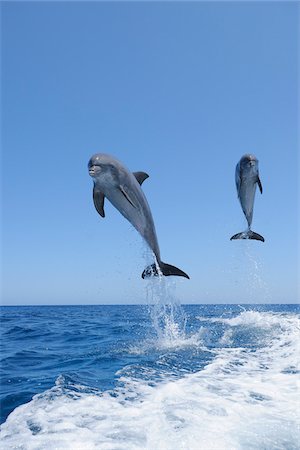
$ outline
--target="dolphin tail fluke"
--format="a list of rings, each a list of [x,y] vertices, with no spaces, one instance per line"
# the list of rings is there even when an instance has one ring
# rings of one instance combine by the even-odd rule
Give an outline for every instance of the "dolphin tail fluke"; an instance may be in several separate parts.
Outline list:
[[[158,265],[155,263],[149,266],[143,271],[142,276],[143,279],[146,278],[153,276],[157,276],[161,275],[168,276],[181,276],[189,279],[189,276],[184,272],[178,268],[174,266],[161,262]]]
[[[243,239],[247,239],[258,240],[263,242],[265,241],[264,237],[257,233],[249,229],[249,230],[239,233],[236,234],[231,237],[230,240]]]

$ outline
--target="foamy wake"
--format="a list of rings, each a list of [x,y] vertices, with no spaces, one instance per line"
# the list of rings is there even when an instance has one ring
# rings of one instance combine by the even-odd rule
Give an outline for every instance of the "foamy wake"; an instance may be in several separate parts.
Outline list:
[[[10,415],[1,430],[2,449],[50,450],[54,449],[87,450],[91,449],[138,450],[144,449],[159,450],[192,450],[279,449],[286,450],[299,449],[300,436],[299,429],[299,393],[297,389],[298,377],[296,363],[299,358],[299,319],[294,315],[243,312],[235,318],[225,320],[233,334],[239,325],[258,329],[266,324],[271,332],[268,344],[257,350],[242,348],[218,348],[215,359],[202,370],[177,380],[164,379],[160,384],[150,385],[142,379],[122,378],[123,387],[114,391],[112,396],[108,391],[101,394],[86,392],[79,387],[74,391],[68,391],[64,386],[63,381],[59,379],[56,386],[42,394],[35,396],[32,401],[15,409]]]

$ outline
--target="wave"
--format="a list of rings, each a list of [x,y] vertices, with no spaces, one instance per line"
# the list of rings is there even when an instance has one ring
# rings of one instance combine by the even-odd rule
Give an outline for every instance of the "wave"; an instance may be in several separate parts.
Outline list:
[[[244,311],[235,317],[227,318],[209,318],[204,320],[219,321],[224,327],[220,341],[234,340],[235,334],[245,331],[259,334],[263,331],[264,341],[262,346],[254,348],[244,346],[215,348],[213,358],[200,370],[195,373],[186,373],[179,379],[174,379],[165,372],[158,382],[152,383],[153,378],[146,368],[133,374],[128,371],[118,373],[119,385],[115,390],[102,392],[76,383],[63,377],[58,378],[54,387],[34,397],[30,402],[15,409],[1,427],[1,437],[3,449],[16,448],[27,450],[77,449],[148,450],[200,449],[256,450],[264,448],[278,450],[299,449],[300,436],[299,429],[299,404],[297,394],[298,368],[295,364],[299,358],[299,316],[292,314],[280,314],[251,311]],[[203,346],[203,339],[192,334],[185,339],[193,346]]]

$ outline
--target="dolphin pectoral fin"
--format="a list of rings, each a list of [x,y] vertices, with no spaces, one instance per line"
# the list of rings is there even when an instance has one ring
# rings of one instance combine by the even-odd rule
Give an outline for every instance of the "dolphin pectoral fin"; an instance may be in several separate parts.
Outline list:
[[[256,233],[251,230],[249,230],[239,233],[236,234],[231,237],[230,240],[244,239],[248,239],[257,240],[264,242],[265,241],[264,237]]]
[[[241,165],[237,164],[235,174],[236,190],[237,188],[238,197],[240,197],[241,178],[241,175],[240,166]]]
[[[123,186],[118,187],[124,196],[134,208],[137,208],[135,204],[128,193],[128,191],[127,193]]]
[[[103,193],[99,191],[96,187],[94,187],[93,192],[93,197],[94,205],[97,211],[103,218],[105,217],[104,206],[104,199],[105,197]]]
[[[260,180],[259,176],[257,178],[257,182],[261,193],[262,195],[263,190],[261,181]]]
[[[143,172],[133,172],[133,174],[139,183],[141,186],[142,184],[149,176],[147,173]]]
[[[189,279],[189,276],[184,272],[178,268],[174,266],[161,262],[160,263],[158,268],[156,263],[149,266],[144,270],[142,274],[142,278],[148,278],[152,276],[160,276],[158,275],[170,276],[174,275],[175,276],[181,276],[186,278]]]

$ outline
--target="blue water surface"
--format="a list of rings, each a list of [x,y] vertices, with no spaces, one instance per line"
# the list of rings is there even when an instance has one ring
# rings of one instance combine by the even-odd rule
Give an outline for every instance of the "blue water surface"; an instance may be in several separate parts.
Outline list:
[[[238,329],[229,344],[222,337],[228,327],[225,321],[216,320],[236,317],[244,311],[270,312],[276,314],[299,314],[299,305],[186,305],[179,308],[178,319],[172,315],[172,329],[164,330],[169,324],[158,325],[153,322],[153,313],[150,306],[136,305],[126,306],[122,305],[101,305],[97,306],[27,306],[1,307],[1,423],[18,406],[30,401],[35,394],[43,392],[52,387],[60,376],[65,385],[72,389],[79,385],[84,387],[87,392],[113,390],[121,381],[121,376],[141,377],[156,382],[166,376],[175,379],[202,369],[214,358],[214,350],[221,346],[242,347],[255,350],[264,344],[261,334],[254,328],[242,326]],[[183,341],[196,336],[203,345],[181,345]]]

